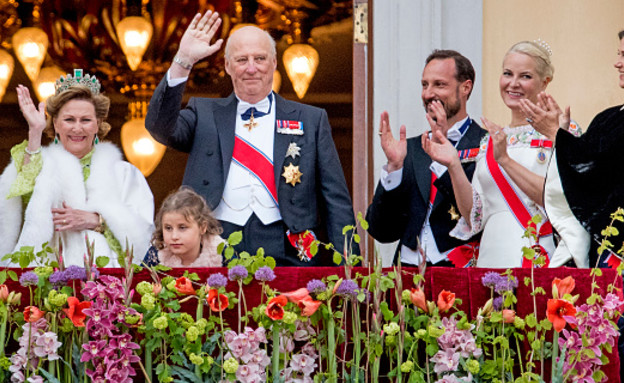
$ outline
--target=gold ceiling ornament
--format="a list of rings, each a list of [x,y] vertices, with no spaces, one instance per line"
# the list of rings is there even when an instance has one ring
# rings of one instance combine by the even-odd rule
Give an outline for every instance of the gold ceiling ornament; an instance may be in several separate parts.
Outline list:
[[[51,46],[48,54],[58,63],[69,63],[68,67],[82,67],[87,72],[96,74],[105,89],[111,92],[119,92],[135,99],[138,93],[152,92],[165,75],[178,48],[181,37],[196,13],[203,13],[210,9],[219,12],[224,21],[216,38],[227,38],[230,27],[228,12],[231,5],[229,0],[202,1],[182,0],[71,0],[84,2],[85,7],[71,7],[67,4],[70,0],[46,1],[42,6],[42,26],[50,36]],[[226,75],[223,69],[223,54],[222,50],[209,59],[196,64],[189,82],[192,87],[197,83],[215,82]]]
[[[12,43],[15,53],[19,61],[22,65],[27,75],[31,81],[35,81],[37,78],[42,65],[45,58],[48,46],[48,37],[44,31],[38,27],[28,27],[19,29],[13,36]]]
[[[1,101],[6,91],[8,84],[13,72],[14,68],[14,60],[10,53],[4,49],[0,47],[0,101]]]
[[[140,170],[145,177],[148,177],[156,168],[160,162],[166,150],[165,146],[155,141],[145,127],[145,118],[148,102],[144,101],[134,101],[129,104],[129,120],[121,127],[121,142],[124,153],[127,159]]]
[[[51,96],[55,94],[56,91],[55,88],[56,81],[67,73],[57,66],[51,66],[42,68],[39,74],[37,79],[33,82],[33,86],[36,94],[39,101],[44,101]]]
[[[285,9],[284,17],[285,24],[290,26],[290,34],[286,36],[287,43],[291,44],[283,53],[282,59],[288,76],[299,99],[304,97],[315,74],[319,63],[319,55],[315,48],[305,42],[302,22],[308,15],[297,8]],[[304,5],[304,1],[290,0],[291,5]]]
[[[103,88],[108,94],[120,93],[138,100],[138,94],[150,94],[164,76],[178,48],[181,37],[195,14],[211,10],[218,12],[224,21],[215,38],[227,39],[231,29],[240,24],[251,23],[268,31],[278,40],[288,33],[287,42],[305,44],[300,35],[309,35],[309,28],[302,33],[300,20],[307,19],[306,27],[324,25],[352,16],[352,0],[212,0],[0,0],[0,46],[19,59],[32,82],[36,82],[42,64],[46,67],[56,64],[67,72],[75,68],[82,68],[100,79]],[[224,62],[224,49],[196,64],[187,84],[188,89],[199,90],[210,89],[211,85],[220,84],[222,90],[228,91]],[[0,82],[12,76],[10,61],[5,54],[0,56]],[[310,81],[314,74],[314,69],[306,69]],[[294,64],[303,62],[295,59]],[[279,82],[276,77],[276,90]]]
[[[33,6],[31,14],[32,20],[27,27],[22,26],[12,37],[12,46],[16,56],[30,80],[34,82],[37,78],[42,65],[46,57],[49,42],[47,34],[40,26],[41,6],[42,0],[31,0]]]
[[[11,49],[10,39],[20,27],[21,23],[17,9],[18,5],[15,0],[6,0],[4,1],[0,1],[0,101],[1,101],[6,91],[8,85],[13,73],[15,65],[14,59],[7,49]]]
[[[147,48],[152,36],[153,28],[151,24],[146,18],[139,16],[129,16],[121,20],[117,25],[117,34],[121,48],[126,56],[130,68],[133,72],[137,69]]]
[[[298,98],[303,99],[314,76],[319,63],[319,54],[310,44],[293,44],[286,49],[283,54],[283,61],[288,76],[291,81]]]

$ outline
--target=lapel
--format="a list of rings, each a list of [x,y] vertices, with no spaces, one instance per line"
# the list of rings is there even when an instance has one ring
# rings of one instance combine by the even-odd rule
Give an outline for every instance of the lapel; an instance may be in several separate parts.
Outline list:
[[[422,149],[420,137],[419,136],[415,143],[415,148],[413,159],[413,166],[415,170],[415,174],[419,190],[424,201],[428,204],[431,186],[431,175],[432,173],[429,167],[432,161],[428,154]]]
[[[485,132],[473,119],[472,122],[465,134],[461,138],[457,146],[457,149],[461,150],[465,149],[478,148],[480,144],[482,138]]]
[[[470,125],[467,130],[458,143],[456,148],[459,150],[474,148],[479,147],[480,141],[484,131],[480,127],[479,125],[474,122],[474,120],[470,120],[472,121]],[[434,210],[442,203],[442,197],[440,197],[440,193],[438,193],[431,209]],[[443,176],[448,176],[448,170]],[[429,194],[427,194],[427,198],[429,198]]]
[[[223,172],[223,184],[225,185],[227,175],[228,175],[233,153],[235,139],[236,113],[237,100],[233,92],[228,98],[216,100],[213,114],[215,126],[218,133],[220,148],[221,146],[221,156]]]
[[[276,188],[279,197],[279,189],[281,182],[281,176],[286,153],[289,145],[293,138],[291,135],[277,133],[277,120],[299,120],[299,112],[293,105],[277,94],[273,93],[275,98],[276,116],[276,123],[274,129],[274,144],[273,157]],[[304,124],[304,134],[312,133],[305,130],[306,126]]]

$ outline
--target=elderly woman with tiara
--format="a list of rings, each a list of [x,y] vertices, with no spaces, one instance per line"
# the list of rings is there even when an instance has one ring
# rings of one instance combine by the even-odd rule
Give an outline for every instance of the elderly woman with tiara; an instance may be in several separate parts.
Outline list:
[[[133,260],[138,264],[148,248],[153,226],[153,196],[145,179],[138,169],[123,160],[119,149],[113,144],[100,141],[112,128],[106,121],[111,100],[100,93],[100,82],[94,77],[83,75],[82,70],[74,70],[74,75],[63,76],[55,83],[56,92],[44,103],[34,104],[26,87],[19,85],[17,91],[19,106],[28,124],[28,139],[11,149],[12,160],[0,177],[0,256],[17,251],[23,246],[33,246],[37,252],[46,241],[52,247],[61,247],[65,265],[82,265],[87,250],[85,237],[94,244],[95,256],[107,256],[111,260],[110,267],[119,266],[118,258],[125,255],[126,243],[138,256]],[[43,148],[41,142],[43,133],[53,139],[53,144]]]
[[[448,167],[461,218],[451,235],[461,238],[469,238],[478,232],[482,233],[477,266],[495,268],[532,267],[533,262],[523,257],[522,247],[532,247],[542,254],[548,254],[547,266],[560,266],[559,261],[552,258],[555,251],[552,228],[543,209],[545,176],[552,151],[552,142],[533,128],[527,115],[522,112],[520,100],[527,99],[537,103],[538,94],[546,89],[553,77],[554,69],[550,60],[551,49],[544,41],[523,41],[513,45],[504,56],[499,85],[501,98],[511,113],[511,120],[507,126],[501,127],[485,118],[481,119],[488,133],[482,142],[472,183],[467,180],[454,147],[442,136],[438,134],[439,144],[430,139],[423,139],[423,146],[432,158]],[[536,243],[524,235],[532,218],[539,214],[542,218],[541,222],[533,224],[538,238]]]

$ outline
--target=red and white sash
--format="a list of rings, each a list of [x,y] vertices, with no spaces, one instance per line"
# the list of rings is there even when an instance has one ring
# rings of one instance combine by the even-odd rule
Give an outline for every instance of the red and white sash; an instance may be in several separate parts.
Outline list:
[[[507,204],[517,221],[524,230],[527,229],[532,218],[530,213],[505,176],[494,158],[492,137],[490,137],[488,143],[486,154],[486,164],[491,175]],[[542,237],[552,235],[552,227],[550,221],[546,220],[541,225],[537,233],[538,241]],[[533,267],[533,261],[523,258],[522,267]],[[540,246],[540,249],[547,255],[545,267],[548,267],[550,256],[544,248]],[[535,226],[532,222],[530,226]]]
[[[247,141],[235,134],[235,141],[232,159],[239,165],[251,173],[260,181],[264,188],[268,191],[276,206],[279,206],[277,196],[273,162],[260,150]]]

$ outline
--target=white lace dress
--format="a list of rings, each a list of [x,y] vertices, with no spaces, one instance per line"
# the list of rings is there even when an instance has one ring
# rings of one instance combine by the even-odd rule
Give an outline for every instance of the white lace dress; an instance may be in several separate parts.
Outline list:
[[[487,134],[482,141],[475,171],[472,181],[473,195],[473,207],[471,213],[471,228],[462,217],[449,235],[462,239],[467,239],[477,233],[482,231],[479,256],[476,267],[497,268],[503,268],[522,267],[523,259],[522,248],[532,246],[531,240],[523,237],[525,230],[518,221],[506,202],[488,169],[486,161],[486,152],[489,136]],[[546,175],[549,160],[552,153],[552,148],[536,147],[531,147],[532,140],[547,140],[544,136],[535,131],[530,125],[516,127],[505,127],[504,131],[507,135],[508,143],[507,150],[510,157],[532,172],[542,176]],[[542,225],[546,220],[546,215],[540,207],[516,186],[501,166],[501,171],[528,211],[530,215],[534,216],[539,213],[542,217]],[[540,238],[540,244],[549,254],[553,253],[555,246],[551,235]]]

